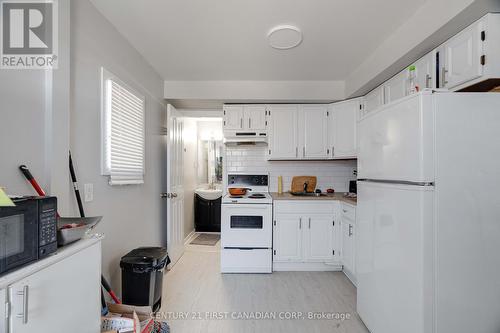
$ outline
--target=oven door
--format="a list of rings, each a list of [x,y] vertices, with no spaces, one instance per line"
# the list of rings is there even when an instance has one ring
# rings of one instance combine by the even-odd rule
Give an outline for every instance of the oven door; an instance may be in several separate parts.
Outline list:
[[[37,259],[38,253],[38,238],[37,205],[36,201],[30,200],[18,202],[16,207],[4,207],[0,208],[0,274],[33,261]]]
[[[222,204],[221,232],[221,246],[224,248],[272,248],[272,205],[248,204]]]

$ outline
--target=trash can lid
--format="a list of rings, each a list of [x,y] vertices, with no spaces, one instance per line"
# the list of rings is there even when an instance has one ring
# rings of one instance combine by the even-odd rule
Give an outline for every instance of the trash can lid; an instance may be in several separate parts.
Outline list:
[[[126,269],[130,269],[146,271],[157,270],[163,269],[170,261],[168,257],[167,249],[163,247],[141,247],[133,250],[128,253],[122,257],[120,263],[120,267]]]

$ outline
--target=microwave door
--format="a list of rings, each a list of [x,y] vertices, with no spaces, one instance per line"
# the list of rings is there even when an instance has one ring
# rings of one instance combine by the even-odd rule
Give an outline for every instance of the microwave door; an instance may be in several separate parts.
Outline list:
[[[38,233],[37,212],[36,208],[27,207],[26,209],[16,209],[10,214],[3,213],[0,217],[0,238],[1,248],[0,250],[2,266],[0,272],[4,272],[23,265],[37,259],[38,255]]]

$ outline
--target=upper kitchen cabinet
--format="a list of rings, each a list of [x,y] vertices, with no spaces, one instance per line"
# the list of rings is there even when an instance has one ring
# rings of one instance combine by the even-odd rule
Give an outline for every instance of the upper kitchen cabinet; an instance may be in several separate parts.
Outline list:
[[[408,84],[409,70],[405,69],[393,77],[384,84],[384,100],[382,104],[391,102],[399,99],[407,95],[407,88]]]
[[[298,128],[299,140],[301,148],[299,152],[301,159],[324,159],[328,158],[330,151],[328,143],[328,123],[329,113],[327,105],[304,105],[300,107],[300,119]]]
[[[266,120],[267,110],[265,105],[251,105],[249,106],[244,106],[243,114],[244,120],[244,125],[246,129],[253,130],[266,130]]]
[[[424,89],[432,89],[436,88],[435,85],[435,51],[432,51],[421,58],[414,63],[416,75],[416,84],[420,91]]]
[[[362,99],[355,99],[336,103],[330,105],[329,130],[330,154],[330,158],[339,159],[356,158],[357,152],[356,134],[358,115],[362,107]]]
[[[269,159],[294,159],[298,158],[298,147],[299,143],[298,138],[298,121],[299,109],[298,105],[271,105],[268,112],[269,118],[268,122],[269,132]]]
[[[266,117],[267,111],[265,105],[225,105],[223,112],[223,122],[224,130],[266,130]]]
[[[238,130],[243,129],[244,123],[243,125],[244,117],[243,106],[239,105],[225,105],[223,112],[223,126],[225,130]]]
[[[374,110],[383,105],[385,101],[384,98],[384,87],[385,86],[381,85],[368,93],[364,98],[364,105],[362,114],[364,115]]]
[[[483,30],[483,21],[480,20],[459,33],[443,44],[442,49],[444,53],[444,67],[441,68],[441,76],[442,82],[441,86],[450,89],[477,78],[483,74],[483,66],[481,63],[481,57],[483,53],[483,49],[481,37],[481,33]]]
[[[268,157],[270,160],[321,159],[327,159],[330,152],[328,141],[328,117],[329,113],[327,105],[273,105],[269,107],[269,151]]]
[[[489,13],[444,43],[439,48],[440,78],[439,87],[453,90],[474,91],[486,91],[497,86],[500,79],[500,63],[496,59],[500,59],[500,13]]]

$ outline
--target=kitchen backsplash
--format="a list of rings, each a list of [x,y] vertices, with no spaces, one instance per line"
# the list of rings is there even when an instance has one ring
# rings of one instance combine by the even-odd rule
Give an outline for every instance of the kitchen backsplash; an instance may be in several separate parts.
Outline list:
[[[357,179],[353,174],[357,164],[355,160],[337,161],[267,161],[266,152],[268,148],[264,146],[252,146],[236,147],[226,146],[226,153],[224,179],[227,179],[227,174],[233,172],[247,172],[264,173],[268,172],[270,175],[270,192],[276,192],[278,185],[278,176],[283,176],[283,191],[290,191],[292,177],[304,175],[317,176],[317,187],[324,191],[328,188],[333,188],[338,192],[347,192],[350,180]]]

